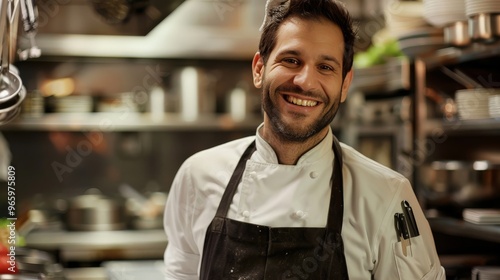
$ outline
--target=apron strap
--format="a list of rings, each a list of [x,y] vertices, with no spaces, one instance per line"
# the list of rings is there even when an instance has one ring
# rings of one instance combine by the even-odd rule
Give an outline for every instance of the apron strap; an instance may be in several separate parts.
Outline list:
[[[343,178],[342,169],[343,163],[342,154],[342,150],[338,141],[336,137],[333,134],[333,143],[334,159],[332,176],[331,181],[332,188],[330,201],[334,203],[330,203],[327,224],[326,228],[333,229],[335,230],[335,232],[340,234],[342,230],[344,205],[343,194]]]
[[[244,152],[239,161],[236,167],[223,195],[220,203],[216,213],[216,217],[226,217],[231,203],[243,174],[246,166],[246,162],[256,150],[255,139],[247,148]]]

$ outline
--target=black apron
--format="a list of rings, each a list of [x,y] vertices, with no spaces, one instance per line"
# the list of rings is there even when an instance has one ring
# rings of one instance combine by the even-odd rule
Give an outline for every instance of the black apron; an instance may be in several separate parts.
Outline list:
[[[342,161],[341,147],[334,135],[333,140],[333,149],[335,156],[331,181],[332,187],[327,223],[326,228],[313,228],[283,227],[275,228],[242,222],[226,218],[231,202],[240,182],[248,160],[256,149],[254,141],[245,151],[239,161],[224,193],[214,219],[207,230],[202,258],[200,280],[236,279],[243,280],[275,280],[288,279],[341,280],[348,279],[348,275],[341,233],[343,216],[343,194]]]

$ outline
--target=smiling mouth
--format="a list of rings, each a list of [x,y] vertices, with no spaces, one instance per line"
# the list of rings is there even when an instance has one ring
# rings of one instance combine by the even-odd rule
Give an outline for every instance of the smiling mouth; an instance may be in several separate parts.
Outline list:
[[[305,107],[312,107],[317,105],[319,103],[316,101],[310,100],[306,100],[287,95],[286,97],[285,95],[285,100],[292,104]]]

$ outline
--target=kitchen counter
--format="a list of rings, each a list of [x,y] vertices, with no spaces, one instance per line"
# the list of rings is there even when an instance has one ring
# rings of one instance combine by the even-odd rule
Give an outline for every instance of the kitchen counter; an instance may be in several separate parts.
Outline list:
[[[71,268],[64,270],[64,275],[67,280],[117,280],[136,279],[159,280],[163,280],[164,276],[163,271],[164,265],[162,260],[153,260],[149,261],[116,261],[104,262],[101,267]]]
[[[26,237],[26,246],[42,250],[58,251],[62,261],[95,261],[125,259],[161,259],[167,244],[167,237],[162,229],[156,230],[133,230],[111,231],[90,231],[86,232],[78,231],[65,231],[61,230],[53,231],[38,231],[30,233]]]

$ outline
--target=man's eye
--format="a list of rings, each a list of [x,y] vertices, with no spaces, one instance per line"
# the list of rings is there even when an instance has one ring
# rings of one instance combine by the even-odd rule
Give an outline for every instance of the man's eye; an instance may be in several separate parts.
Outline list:
[[[320,64],[319,69],[323,71],[328,71],[335,72],[335,69],[332,67],[328,65],[321,65]]]
[[[288,63],[286,64],[291,64],[298,65],[299,63],[300,62],[296,59],[292,58],[286,58],[282,60],[284,61],[282,62]]]

